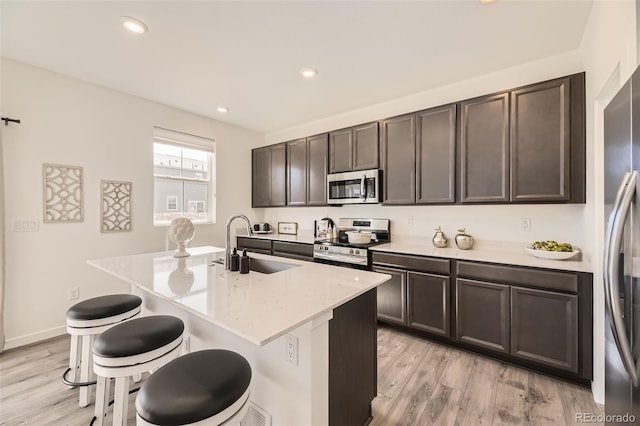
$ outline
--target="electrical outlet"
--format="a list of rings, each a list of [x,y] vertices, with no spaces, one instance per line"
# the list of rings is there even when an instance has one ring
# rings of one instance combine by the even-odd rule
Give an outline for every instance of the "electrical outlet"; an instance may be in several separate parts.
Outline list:
[[[406,221],[407,226],[408,226],[412,227],[413,225],[413,216],[407,216]]]
[[[68,288],[68,300],[75,300],[79,298],[79,287],[75,287],[71,288]]]
[[[294,365],[298,365],[298,338],[292,335],[287,334],[285,339],[286,343],[286,360]]]
[[[15,220],[14,223],[13,232],[37,232],[39,229],[39,219],[28,220],[30,219],[23,219],[21,220]]]
[[[531,230],[531,218],[521,218],[520,222],[521,228],[520,228],[522,232],[530,232]]]

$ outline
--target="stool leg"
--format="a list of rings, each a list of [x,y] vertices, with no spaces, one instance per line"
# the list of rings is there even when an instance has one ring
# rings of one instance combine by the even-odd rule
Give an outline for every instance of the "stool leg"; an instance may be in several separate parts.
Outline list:
[[[106,417],[109,404],[109,400],[110,388],[111,379],[100,376],[97,376],[97,383],[96,394],[95,409],[94,414],[96,418],[95,426],[103,426],[105,417]]]
[[[80,364],[80,382],[88,382],[90,375],[90,365],[92,365],[91,336],[82,336],[81,341],[82,350]],[[82,386],[80,389],[80,396],[79,403],[80,407],[85,407],[89,405],[91,398],[91,386]]]
[[[117,377],[115,380],[114,403],[113,426],[126,426],[127,422],[129,379],[129,375],[124,377]]]
[[[70,382],[75,382],[77,377],[78,377],[77,373],[79,369],[80,364],[78,355],[79,349],[78,341],[79,335],[71,335],[70,352],[69,361],[69,365],[70,371],[67,377]]]

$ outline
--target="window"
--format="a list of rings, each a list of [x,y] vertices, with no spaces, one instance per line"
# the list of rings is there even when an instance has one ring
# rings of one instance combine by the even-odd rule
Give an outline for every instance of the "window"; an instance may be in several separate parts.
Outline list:
[[[213,140],[160,128],[154,127],[153,161],[154,185],[154,225],[166,225],[179,216],[191,219],[194,223],[215,223],[215,144]]]

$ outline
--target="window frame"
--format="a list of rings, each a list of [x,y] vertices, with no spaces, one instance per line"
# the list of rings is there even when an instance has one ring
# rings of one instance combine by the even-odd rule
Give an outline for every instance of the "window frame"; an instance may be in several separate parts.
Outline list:
[[[189,201],[185,199],[185,183],[192,182],[207,185],[206,199],[194,201],[199,202],[204,201],[205,207],[206,219],[192,219],[194,224],[216,224],[216,190],[215,185],[216,147],[215,140],[154,126],[153,130],[152,151],[152,175],[154,187],[152,221],[154,226],[170,226],[171,220],[156,220],[156,205],[158,201],[156,187],[158,182],[177,182],[182,184],[181,194],[177,196],[178,203],[182,208],[175,211],[187,215]],[[185,176],[175,176],[163,174],[156,174],[156,144],[175,147],[181,149],[195,150],[205,153],[207,157],[207,179],[201,179]],[[180,174],[184,173],[184,157],[181,152]],[[169,202],[168,195],[166,200],[161,200],[163,205],[168,206]]]

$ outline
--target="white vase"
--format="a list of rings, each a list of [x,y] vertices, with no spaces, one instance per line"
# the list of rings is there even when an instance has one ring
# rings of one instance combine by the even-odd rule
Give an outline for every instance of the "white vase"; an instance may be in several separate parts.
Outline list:
[[[171,241],[177,244],[177,250],[173,257],[178,258],[191,256],[186,250],[187,244],[194,238],[195,230],[193,223],[188,218],[176,218],[171,223],[168,230],[168,236]]]

